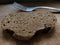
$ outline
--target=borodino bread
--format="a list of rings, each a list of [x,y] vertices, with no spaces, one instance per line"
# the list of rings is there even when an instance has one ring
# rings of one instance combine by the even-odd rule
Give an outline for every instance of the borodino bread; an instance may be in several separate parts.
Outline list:
[[[3,30],[8,30],[6,31],[10,30],[14,32],[13,35],[14,36],[17,38],[19,38],[22,39],[20,38],[27,39],[28,39],[32,37],[33,35],[34,37],[34,34],[38,31],[47,27],[49,27],[54,28],[55,26],[56,21],[56,17],[51,13],[47,11],[40,11],[42,12],[38,11],[35,11],[31,12],[18,12],[14,14],[10,14],[4,17],[1,22],[1,26]]]

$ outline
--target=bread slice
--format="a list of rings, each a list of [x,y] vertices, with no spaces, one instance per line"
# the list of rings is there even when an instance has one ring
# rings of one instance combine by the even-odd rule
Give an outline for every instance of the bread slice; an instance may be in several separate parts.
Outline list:
[[[34,37],[34,34],[38,31],[47,27],[51,27],[51,28],[55,27],[56,19],[56,17],[51,13],[47,11],[40,11],[42,12],[38,11],[35,11],[31,12],[18,12],[14,14],[10,14],[6,16],[2,19],[1,24],[2,29],[7,30],[13,31],[14,32],[13,36],[20,39],[22,38],[23,39],[28,39],[32,37],[33,35]]]

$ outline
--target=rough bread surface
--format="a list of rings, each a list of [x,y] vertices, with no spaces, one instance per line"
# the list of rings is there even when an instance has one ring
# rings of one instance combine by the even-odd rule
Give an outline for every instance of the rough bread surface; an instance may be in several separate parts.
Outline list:
[[[5,29],[3,30],[8,29],[9,29],[13,31],[14,31],[14,35],[16,35],[22,37],[32,37],[36,32],[37,31],[41,30],[39,29],[44,29],[46,27],[44,26],[49,27],[53,27],[51,28],[55,27],[56,19],[56,17],[51,13],[47,11],[46,10],[43,14],[43,11],[39,12],[41,11],[34,11],[32,12],[18,12],[14,14],[10,14],[4,17],[1,22],[2,26],[1,24],[2,29]]]

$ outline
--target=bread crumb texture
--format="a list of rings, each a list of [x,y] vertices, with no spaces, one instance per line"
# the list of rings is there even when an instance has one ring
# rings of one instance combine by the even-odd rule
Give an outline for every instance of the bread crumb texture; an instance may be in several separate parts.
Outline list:
[[[49,27],[55,27],[56,19],[56,17],[51,13],[47,11],[42,12],[44,11],[39,12],[41,11],[34,11],[32,12],[18,12],[14,14],[10,14],[6,16],[2,19],[1,24],[2,29],[9,29],[15,32],[16,35],[25,37],[29,37],[30,35],[30,37],[34,35],[36,31],[41,30],[39,29],[44,29],[46,27],[44,26]]]

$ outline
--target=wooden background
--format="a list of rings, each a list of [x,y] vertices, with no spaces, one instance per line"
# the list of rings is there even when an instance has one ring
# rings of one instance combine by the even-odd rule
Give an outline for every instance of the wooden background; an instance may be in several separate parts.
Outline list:
[[[56,26],[55,27],[55,31],[52,32],[52,33],[44,35],[38,35],[37,38],[34,39],[29,41],[24,41],[26,40],[22,41],[21,41],[11,38],[6,39],[3,34],[2,31],[4,30],[2,30],[0,25],[0,45],[60,45],[60,14],[56,13],[58,14],[53,14],[56,16],[57,20]],[[18,9],[15,8],[9,4],[10,5],[0,5],[0,20],[6,15],[8,15],[10,13],[15,13]],[[24,4],[22,5],[28,6],[32,6],[43,5],[55,7],[60,7],[60,3],[37,3],[33,4],[29,3],[30,4]],[[46,9],[36,9],[41,11],[42,10],[48,10]],[[47,11],[54,12],[54,10],[53,10],[49,10]]]

